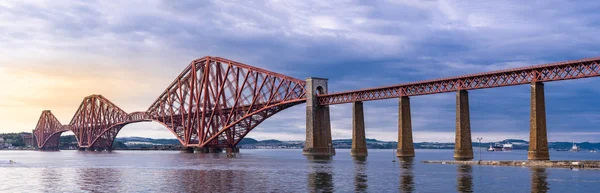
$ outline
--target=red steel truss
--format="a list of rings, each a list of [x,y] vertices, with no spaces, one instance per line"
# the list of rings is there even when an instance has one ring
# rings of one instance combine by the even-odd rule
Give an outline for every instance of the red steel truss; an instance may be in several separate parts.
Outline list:
[[[591,77],[600,76],[600,57],[594,58],[555,63],[519,68],[490,72],[461,76],[432,80],[382,87],[352,91],[319,95],[319,104],[324,105],[347,103],[358,101],[364,101],[394,98],[402,96],[411,96],[450,92],[454,92],[460,90],[468,90],[497,87],[525,84],[533,82],[543,82]]]
[[[60,134],[68,130],[67,128],[63,126],[55,116],[48,110],[42,111],[42,113],[34,131],[34,134],[36,137],[38,147],[45,149],[58,149],[59,144],[59,140]]]
[[[69,125],[63,125],[48,111],[43,112],[34,133],[38,140],[38,147],[42,148],[53,147],[58,147],[59,137],[62,132],[70,130],[75,134],[80,148],[111,149],[114,139],[123,126],[134,122],[153,121],[160,123],[170,130],[185,147],[232,147],[238,144],[244,136],[264,120],[278,112],[292,106],[306,101],[305,81],[272,72],[233,61],[217,57],[205,57],[200,59],[192,61],[188,66],[145,112],[134,112],[129,114],[101,95],[93,95],[85,97],[72,119]]]
[[[206,57],[201,59],[193,61],[159,97],[150,107],[147,112],[153,119],[163,123],[173,132],[184,146],[234,146],[257,125],[274,114],[291,106],[305,102],[305,81],[286,76],[218,57]]]
[[[110,149],[116,136],[122,127],[130,123],[145,121],[151,121],[146,117],[137,112],[129,114],[101,95],[90,95],[92,96],[85,97],[78,110],[77,110],[70,123],[70,130],[72,130],[78,140],[78,147],[87,148],[91,147],[101,149]]]

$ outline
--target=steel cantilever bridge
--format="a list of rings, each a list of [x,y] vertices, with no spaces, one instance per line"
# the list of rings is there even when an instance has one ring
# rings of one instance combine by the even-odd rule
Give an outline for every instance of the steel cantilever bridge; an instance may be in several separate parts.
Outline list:
[[[297,104],[305,102],[305,81],[226,59],[217,57],[205,57],[191,62],[146,111],[140,112],[127,113],[102,95],[92,95],[84,98],[69,124],[63,125],[49,110],[43,111],[34,132],[37,140],[37,145],[42,149],[54,149],[58,147],[61,133],[68,131],[74,132],[79,148],[110,149],[116,136],[125,125],[138,122],[153,121],[163,125],[174,134],[183,146],[190,147],[233,147],[255,127],[269,117],[278,112]]]
[[[329,124],[329,113],[309,112],[309,107],[318,106],[325,107],[329,105],[450,92],[525,84],[600,76],[600,57],[475,74],[345,92],[329,93],[320,86],[316,87],[314,81],[305,81],[226,59],[208,56],[191,62],[146,111],[127,113],[101,95],[86,96],[68,125],[63,125],[49,110],[43,111],[34,132],[38,147],[45,149],[58,148],[60,134],[69,130],[75,134],[80,148],[110,149],[118,133],[125,125],[138,122],[153,121],[163,125],[176,136],[184,147],[235,147],[252,129],[271,116],[289,107],[309,101],[307,105],[307,147],[310,142],[316,151],[328,143],[320,138],[331,138],[330,131],[321,133],[317,130],[309,130],[310,124]],[[545,138],[545,115],[543,116],[543,129]],[[399,150],[401,141],[405,138],[399,138]],[[319,125],[328,130],[329,126]],[[470,133],[468,139],[460,139],[470,141]]]

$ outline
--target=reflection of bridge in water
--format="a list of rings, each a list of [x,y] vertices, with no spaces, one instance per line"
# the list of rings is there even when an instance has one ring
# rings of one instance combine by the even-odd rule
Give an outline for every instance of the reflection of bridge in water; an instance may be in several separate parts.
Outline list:
[[[222,147],[235,153],[237,144],[253,129],[268,118],[281,111],[295,105],[306,103],[306,139],[303,154],[314,156],[326,156],[335,155],[335,151],[331,146],[331,131],[329,105],[353,103],[353,135],[352,156],[367,156],[364,120],[363,101],[399,98],[398,148],[396,155],[400,157],[414,157],[410,103],[409,97],[448,92],[456,92],[456,130],[454,158],[458,160],[473,160],[468,90],[527,84],[531,85],[530,142],[528,160],[549,160],[547,139],[544,82],[593,77],[600,76],[600,58],[594,58],[512,69],[366,89],[328,94],[328,80],[319,78],[308,78],[304,81],[237,62],[217,57],[205,57],[191,62],[146,111],[127,113],[101,95],[92,95],[85,98],[68,125],[62,125],[50,111],[43,111],[34,132],[40,149],[56,149],[59,144],[59,136],[66,131],[73,131],[78,141],[79,147],[93,150],[104,149],[110,150],[116,136],[125,125],[137,122],[152,121],[160,123],[175,135],[182,145],[190,152],[194,148],[201,152],[220,152]]]

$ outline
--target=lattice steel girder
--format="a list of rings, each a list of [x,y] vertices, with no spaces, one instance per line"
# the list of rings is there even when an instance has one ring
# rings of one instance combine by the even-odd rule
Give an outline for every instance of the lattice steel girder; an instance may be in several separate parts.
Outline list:
[[[135,112],[128,114],[103,96],[99,95],[86,96],[68,125],[63,125],[48,111],[44,111],[34,132],[38,140],[38,146],[42,147],[49,140],[58,139],[61,133],[69,130],[73,131],[78,141],[78,147],[110,149],[116,136],[123,126],[130,123],[146,121],[155,121],[167,127],[179,140],[185,146],[234,146],[251,130],[267,118],[280,111],[291,106],[305,102],[305,81],[218,57],[206,57],[192,61],[187,67],[150,107],[146,112]],[[58,146],[58,142],[50,144]]]
[[[452,92],[459,90],[468,90],[497,87],[525,84],[533,82],[543,82],[600,76],[600,57],[540,65],[534,66],[482,73],[439,79],[389,86],[336,93],[327,94],[318,96],[320,105],[328,105],[346,103],[393,98],[397,98],[401,96],[409,96],[433,94],[437,93]]]
[[[83,101],[73,117],[70,124],[74,133],[79,139],[78,143],[79,147],[90,147],[97,136],[100,136],[101,132],[117,123],[120,123],[126,121],[127,113],[102,96],[103,95],[91,95],[83,99]]]
[[[152,119],[162,123],[177,136],[184,146],[233,146],[245,135],[235,135],[231,134],[241,131],[248,132],[258,125],[253,123],[259,123],[268,117],[260,114],[291,104],[297,104],[305,102],[305,81],[261,69],[226,59],[215,57],[206,57],[193,61],[158,98],[150,107],[147,112]],[[249,124],[245,123],[246,120],[254,120]],[[227,140],[218,140],[220,136]]]
[[[67,131],[67,130],[60,122],[51,112],[50,110],[43,111],[37,124],[33,134],[36,136],[37,144],[38,148],[43,148],[47,146],[58,147],[58,139],[54,136],[60,136],[61,133]]]

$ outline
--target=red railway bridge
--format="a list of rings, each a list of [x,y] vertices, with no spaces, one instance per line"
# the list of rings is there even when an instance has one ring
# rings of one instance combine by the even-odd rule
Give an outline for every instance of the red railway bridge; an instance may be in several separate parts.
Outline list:
[[[328,80],[320,78],[307,78],[306,81],[294,78],[223,58],[206,56],[191,62],[146,111],[128,113],[101,95],[92,95],[84,98],[69,124],[64,125],[48,110],[43,111],[34,132],[38,147],[43,150],[58,150],[60,134],[71,130],[75,135],[80,149],[97,150],[111,150],[115,137],[124,126],[132,123],[153,121],[161,124],[174,134],[188,152],[194,149],[201,152],[219,151],[224,148],[230,151],[237,151],[236,145],[254,128],[274,114],[295,105],[306,103],[306,140],[303,155],[334,155],[335,151],[331,146],[331,131],[329,111],[329,105],[353,103],[353,142],[351,154],[355,156],[367,156],[364,124],[363,101],[377,100],[395,98],[399,99],[398,147],[397,157],[415,157],[412,136],[412,129],[409,97],[414,96],[450,92],[456,92],[456,130],[454,158],[458,160],[469,160],[473,158],[468,96],[469,90],[527,84],[531,85],[530,141],[528,160],[549,160],[546,127],[546,118],[544,92],[544,82],[600,76],[600,57],[475,74],[373,88],[328,94]]]

